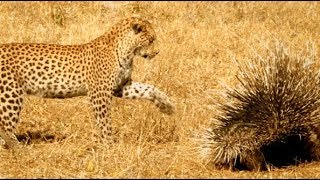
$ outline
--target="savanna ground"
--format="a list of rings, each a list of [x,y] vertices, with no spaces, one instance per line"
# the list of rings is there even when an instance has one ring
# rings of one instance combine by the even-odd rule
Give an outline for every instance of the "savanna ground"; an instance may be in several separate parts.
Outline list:
[[[199,158],[192,139],[196,131],[201,131],[210,124],[210,119],[216,113],[210,107],[212,103],[210,98],[219,99],[218,92],[223,90],[222,82],[232,87],[236,84],[235,74],[239,71],[231,58],[236,57],[240,62],[245,61],[249,54],[262,51],[265,46],[277,40],[285,42],[288,48],[297,51],[304,49],[309,41],[314,42],[319,53],[320,3],[316,2],[0,2],[0,43],[23,42],[32,42],[70,44],[85,43],[103,34],[108,28],[119,20],[131,16],[140,16],[152,22],[155,27],[161,51],[152,61],[146,61],[141,58],[135,58],[133,78],[138,81],[154,84],[168,94],[176,104],[176,113],[171,116],[163,115],[150,101],[114,99],[112,113],[113,125],[118,142],[108,150],[101,144],[95,142],[97,131],[93,116],[86,97],[80,97],[68,99],[44,99],[31,96],[27,97],[21,117],[21,123],[16,130],[18,134],[34,134],[42,137],[35,137],[21,149],[14,152],[2,149],[0,153],[0,177],[5,178],[162,178],[320,178],[320,162],[312,162],[264,172],[218,170],[206,164]]]

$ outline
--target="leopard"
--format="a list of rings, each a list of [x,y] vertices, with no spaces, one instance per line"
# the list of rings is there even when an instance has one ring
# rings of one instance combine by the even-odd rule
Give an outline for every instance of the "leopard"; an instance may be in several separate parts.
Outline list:
[[[132,80],[133,58],[138,57],[148,60],[152,59],[160,52],[158,46],[155,30],[152,24],[147,20],[137,17],[128,17],[119,21],[100,36],[86,43],[69,45],[44,43],[14,43],[0,44],[0,135],[5,147],[11,148],[20,143],[15,135],[16,127],[20,121],[19,117],[23,107],[24,98],[29,95],[33,95],[44,98],[69,98],[79,96],[87,96],[90,105],[93,112],[102,142],[108,144],[112,143],[112,132],[111,113],[112,101],[113,97],[127,99],[144,99],[153,103],[164,113],[170,115],[174,113],[175,107],[172,102],[166,94],[158,88],[151,84],[147,84]]]

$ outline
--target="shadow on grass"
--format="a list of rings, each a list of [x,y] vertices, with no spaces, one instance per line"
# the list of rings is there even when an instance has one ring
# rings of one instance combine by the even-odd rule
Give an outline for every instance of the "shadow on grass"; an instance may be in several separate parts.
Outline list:
[[[60,141],[66,138],[66,136],[56,135],[45,133],[47,132],[36,131],[32,132],[28,131],[26,133],[20,134],[16,134],[16,136],[19,142],[22,142],[28,145],[32,143],[37,143],[44,142],[51,143],[55,142]]]

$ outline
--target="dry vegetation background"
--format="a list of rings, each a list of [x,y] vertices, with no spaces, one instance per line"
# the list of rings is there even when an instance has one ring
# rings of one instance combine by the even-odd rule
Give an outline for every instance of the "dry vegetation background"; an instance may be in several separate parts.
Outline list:
[[[151,61],[135,58],[133,78],[138,81],[154,84],[168,94],[176,104],[176,112],[173,116],[162,115],[152,103],[141,100],[114,99],[112,113],[113,125],[118,142],[108,150],[95,141],[96,130],[93,114],[85,97],[66,99],[44,99],[28,96],[21,116],[22,121],[17,130],[19,134],[31,133],[49,137],[54,135],[56,139],[46,141],[40,138],[36,138],[23,148],[13,152],[0,149],[0,177],[15,178],[103,178],[253,178],[320,178],[320,162],[315,162],[264,172],[257,172],[218,170],[206,165],[197,155],[192,138],[195,132],[207,127],[215,113],[210,107],[211,103],[210,98],[219,98],[218,92],[224,88],[218,83],[220,81],[232,87],[236,81],[234,75],[238,71],[231,57],[235,57],[244,62],[251,52],[260,52],[268,44],[278,40],[284,41],[291,50],[298,51],[305,48],[307,42],[312,41],[319,50],[320,14],[320,3],[316,2],[0,2],[0,43],[23,42],[34,42],[68,44],[85,43],[99,36],[120,19],[134,15],[146,18],[154,24],[161,49],[160,53]]]

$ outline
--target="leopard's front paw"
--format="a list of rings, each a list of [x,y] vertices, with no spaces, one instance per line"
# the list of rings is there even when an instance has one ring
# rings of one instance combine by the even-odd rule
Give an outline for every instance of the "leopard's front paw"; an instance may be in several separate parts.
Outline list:
[[[167,100],[163,102],[159,102],[159,104],[157,104],[157,105],[162,113],[164,113],[170,115],[174,113],[175,109],[175,107],[172,102],[169,101],[169,99],[165,99]]]

